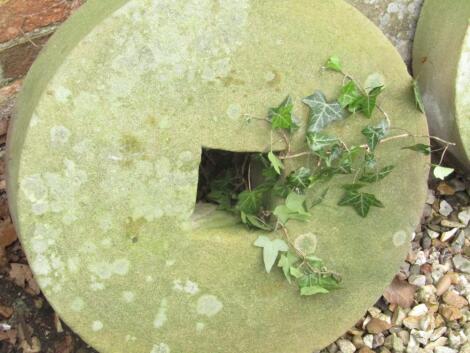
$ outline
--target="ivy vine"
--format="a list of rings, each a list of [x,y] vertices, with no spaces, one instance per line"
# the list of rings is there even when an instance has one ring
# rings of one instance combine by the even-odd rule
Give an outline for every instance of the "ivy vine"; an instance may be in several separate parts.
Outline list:
[[[291,138],[299,129],[299,123],[293,112],[294,106],[293,99],[289,96],[278,106],[270,109],[264,121],[269,124],[273,134],[278,134],[285,143],[285,150],[275,153],[272,145],[269,153],[253,155],[248,162],[248,174],[240,179],[230,170],[210,184],[209,200],[218,204],[221,209],[236,214],[247,227],[281,235],[274,239],[264,234],[255,241],[254,246],[262,248],[265,270],[269,274],[275,265],[281,269],[289,283],[296,283],[302,296],[309,296],[328,293],[340,287],[341,275],[328,269],[323,260],[315,256],[317,237],[312,233],[302,234],[292,241],[286,224],[292,221],[308,221],[311,217],[311,209],[321,203],[330,189],[319,187],[338,175],[351,175],[351,183],[342,185],[343,194],[337,206],[352,207],[360,217],[367,217],[373,208],[383,208],[384,204],[372,193],[365,191],[368,185],[381,181],[393,172],[394,165],[381,165],[377,159],[376,151],[381,144],[408,137],[426,137],[437,141],[445,146],[435,151],[442,151],[441,161],[434,168],[434,175],[443,179],[452,173],[453,169],[441,166],[446,151],[453,144],[433,136],[416,136],[406,131],[398,135],[391,135],[391,131],[400,130],[392,127],[390,118],[377,102],[385,89],[385,80],[381,74],[371,74],[362,85],[352,76],[344,72],[341,60],[333,55],[322,69],[342,75],[342,85],[338,99],[329,102],[320,90],[301,100],[309,109],[308,122],[305,131],[305,151],[293,154],[291,150]],[[324,132],[328,126],[351,116],[361,116],[370,121],[377,109],[382,117],[376,124],[369,123],[361,131],[365,143],[358,145],[347,145],[340,137]],[[286,174],[285,160],[309,156],[314,162],[315,168],[303,166]],[[417,144],[403,148],[427,155],[433,152],[431,145]],[[425,111],[417,83],[413,81],[412,88],[417,108]],[[261,171],[257,177],[257,184],[253,186],[251,168],[255,164]],[[307,199],[306,192],[317,187],[320,191],[314,200]],[[258,118],[247,116],[247,122]],[[272,203],[277,207],[271,208]]]

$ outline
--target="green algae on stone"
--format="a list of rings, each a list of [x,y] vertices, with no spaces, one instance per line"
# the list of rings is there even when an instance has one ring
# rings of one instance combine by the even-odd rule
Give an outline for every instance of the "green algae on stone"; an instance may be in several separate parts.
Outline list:
[[[372,71],[382,74],[388,82],[380,102],[396,126],[420,135],[428,133],[424,117],[415,108],[409,89],[412,82],[400,57],[380,31],[344,1],[302,0],[190,0],[90,1],[59,29],[29,74],[21,95],[18,113],[9,133],[8,190],[12,215],[33,270],[45,295],[66,323],[102,353],[193,353],[284,352],[308,353],[326,346],[348,329],[379,296],[395,274],[407,252],[409,240],[419,220],[426,193],[427,158],[399,148],[411,144],[406,139],[382,146],[378,153],[397,167],[384,183],[370,186],[387,208],[374,210],[366,220],[357,216],[353,209],[337,207],[342,192],[333,185],[322,204],[316,207],[309,223],[289,222],[289,233],[294,237],[311,233],[317,235],[316,254],[344,276],[343,289],[327,295],[311,298],[300,298],[296,288],[285,282],[280,271],[266,275],[260,250],[251,244],[266,232],[249,231],[231,216],[206,204],[195,205],[202,148],[242,152],[268,152],[271,144],[270,127],[266,122],[254,119],[247,123],[246,116],[263,117],[290,93],[294,99],[294,109],[305,127],[307,111],[300,100],[319,88],[329,99],[338,95],[338,77],[318,70],[332,54],[342,58],[346,70],[363,82]],[[361,141],[360,131],[369,121],[359,118],[337,123],[330,131],[343,137],[348,144]],[[286,168],[298,168],[300,161],[286,163]],[[295,150],[306,143],[292,143]]]
[[[416,35],[413,54],[413,70],[421,90],[426,111],[430,125],[431,133],[452,142],[457,143],[457,147],[452,150],[465,169],[470,170],[470,26],[470,2],[466,0],[427,0],[424,4]]]

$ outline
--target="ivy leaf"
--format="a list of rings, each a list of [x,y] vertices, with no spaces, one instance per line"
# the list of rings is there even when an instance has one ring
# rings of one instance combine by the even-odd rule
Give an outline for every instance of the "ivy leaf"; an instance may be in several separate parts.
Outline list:
[[[301,295],[304,296],[310,296],[318,294],[325,294],[329,293],[329,290],[318,285],[315,285],[307,287],[302,287],[301,290]]]
[[[328,60],[325,66],[326,68],[337,72],[341,72],[342,70],[342,65],[340,60],[339,57],[335,56],[331,56]]]
[[[303,99],[303,103],[310,107],[310,113],[308,127],[307,132],[320,132],[330,124],[335,121],[342,120],[345,116],[344,112],[340,104],[336,102],[330,103],[327,102],[325,97],[322,92],[318,91],[312,95]]]
[[[453,168],[449,168],[438,165],[435,165],[433,175],[437,178],[443,180],[450,175],[455,171]]]
[[[273,230],[273,227],[268,224],[261,218],[255,215],[247,214],[242,213],[242,219],[243,223],[247,224],[251,226],[262,230],[271,231]]]
[[[271,108],[269,111],[268,117],[271,122],[273,129],[286,129],[291,130],[297,127],[293,114],[293,107],[294,107],[292,98],[289,96],[276,108]]]
[[[369,126],[362,130],[362,134],[367,138],[367,143],[371,151],[374,151],[381,140],[386,136],[386,132],[383,127],[375,127]]]
[[[284,166],[281,160],[271,151],[270,151],[268,155],[268,158],[270,162],[272,167],[276,172],[276,173],[280,175],[281,174],[281,170],[284,169]]]
[[[306,195],[300,195],[292,191],[287,197],[284,205],[280,205],[276,207],[273,213],[281,224],[286,224],[289,220],[293,220],[306,221],[310,218],[310,213],[306,209]]]
[[[291,192],[287,197],[285,203],[286,205],[291,211],[299,213],[306,213],[305,204],[306,200],[306,196],[305,195],[301,195],[295,192]]]
[[[267,273],[271,273],[270,272],[280,252],[288,252],[289,248],[286,242],[280,239],[272,240],[266,236],[259,236],[257,240],[256,240],[254,244],[255,246],[263,248],[263,259],[265,267]]]
[[[425,113],[425,109],[423,101],[421,92],[417,81],[413,79],[412,84],[413,91],[416,107],[423,113]]]
[[[395,166],[389,165],[391,166],[387,166],[382,169],[375,172],[367,172],[363,174],[359,180],[362,182],[373,183],[377,182],[383,179],[389,175],[393,170]]]
[[[342,87],[338,101],[343,108],[347,108],[350,105],[357,101],[361,96],[360,90],[358,88],[354,81],[350,80],[349,82]]]
[[[306,136],[307,139],[307,143],[310,149],[314,152],[316,152],[331,146],[337,143],[338,143],[338,139],[336,137],[328,135],[324,133],[318,132],[308,132]]]
[[[311,209],[316,206],[322,203],[326,197],[329,191],[329,188],[325,188],[317,198],[313,200],[309,208],[310,209]]]
[[[340,288],[339,281],[335,276],[331,275],[327,276],[324,276],[320,277],[319,282],[320,286],[330,291],[335,289],[339,289]]]
[[[207,196],[208,199],[219,204],[219,208],[223,210],[230,210],[232,207],[232,195],[234,176],[229,170],[221,177],[216,179],[210,183],[210,192]]]
[[[383,90],[385,86],[385,79],[383,75],[379,73],[373,73],[367,77],[364,83],[364,89],[368,95],[375,89],[379,88]]]
[[[340,206],[352,206],[360,216],[365,218],[368,214],[371,207],[378,207],[382,208],[385,206],[372,194],[360,192],[357,190],[347,190],[342,198],[339,203]]]
[[[405,147],[404,147],[401,149],[406,149],[414,151],[421,153],[425,155],[430,155],[432,151],[431,148],[431,146],[424,144],[416,144],[416,145]]]
[[[366,117],[371,118],[376,106],[378,96],[382,93],[383,89],[383,87],[377,87],[373,89],[372,89],[367,96],[362,96],[360,100],[359,101],[360,110]]]
[[[242,192],[238,195],[238,201],[236,205],[236,209],[246,214],[256,214],[261,209],[263,193],[256,189],[252,191],[246,190]]]
[[[329,293],[328,289],[323,287],[320,283],[320,275],[315,273],[310,273],[306,275],[299,279],[298,283],[301,290],[301,296],[311,296],[317,294],[324,294]]]
[[[278,267],[281,267],[285,276],[289,283],[291,283],[291,275],[295,277],[296,279],[299,274],[297,271],[302,272],[293,266],[299,261],[299,258],[294,254],[290,251],[286,253],[288,254],[282,254],[278,263]]]
[[[355,191],[359,190],[364,187],[365,187],[365,184],[357,183],[353,183],[355,184],[343,184],[341,188],[347,191]]]
[[[310,186],[311,182],[311,172],[310,168],[302,167],[292,172],[286,179],[286,185],[293,190],[297,190],[301,192],[302,192]]]

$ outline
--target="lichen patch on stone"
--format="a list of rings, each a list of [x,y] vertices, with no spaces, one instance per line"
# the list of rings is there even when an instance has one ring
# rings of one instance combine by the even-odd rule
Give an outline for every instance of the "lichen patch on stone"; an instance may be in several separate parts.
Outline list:
[[[93,320],[92,326],[92,330],[95,332],[101,331],[102,330],[104,326],[102,322],[98,320],[94,321]]]
[[[131,291],[124,291],[122,294],[122,298],[126,303],[130,303],[134,301],[135,299],[135,293]]]
[[[154,345],[150,353],[171,353],[170,347],[165,343],[159,343],[161,344]]]
[[[76,297],[72,302],[70,306],[73,311],[75,312],[79,312],[83,310],[85,306],[85,303],[83,299],[79,297]]]
[[[213,295],[203,295],[198,299],[197,304],[197,313],[201,315],[204,315],[208,317],[211,317],[217,314],[222,310],[223,306],[222,302],[215,296]]]
[[[168,319],[167,316],[168,303],[166,299],[165,298],[161,301],[159,309],[153,324],[156,329],[158,329],[164,326]]]

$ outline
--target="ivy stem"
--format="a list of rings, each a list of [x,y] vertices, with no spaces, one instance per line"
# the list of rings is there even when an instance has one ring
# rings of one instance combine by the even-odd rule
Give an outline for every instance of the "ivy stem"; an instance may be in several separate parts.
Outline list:
[[[303,152],[291,155],[280,156],[279,158],[282,160],[297,158],[310,155],[313,153],[306,151],[308,152]]]

